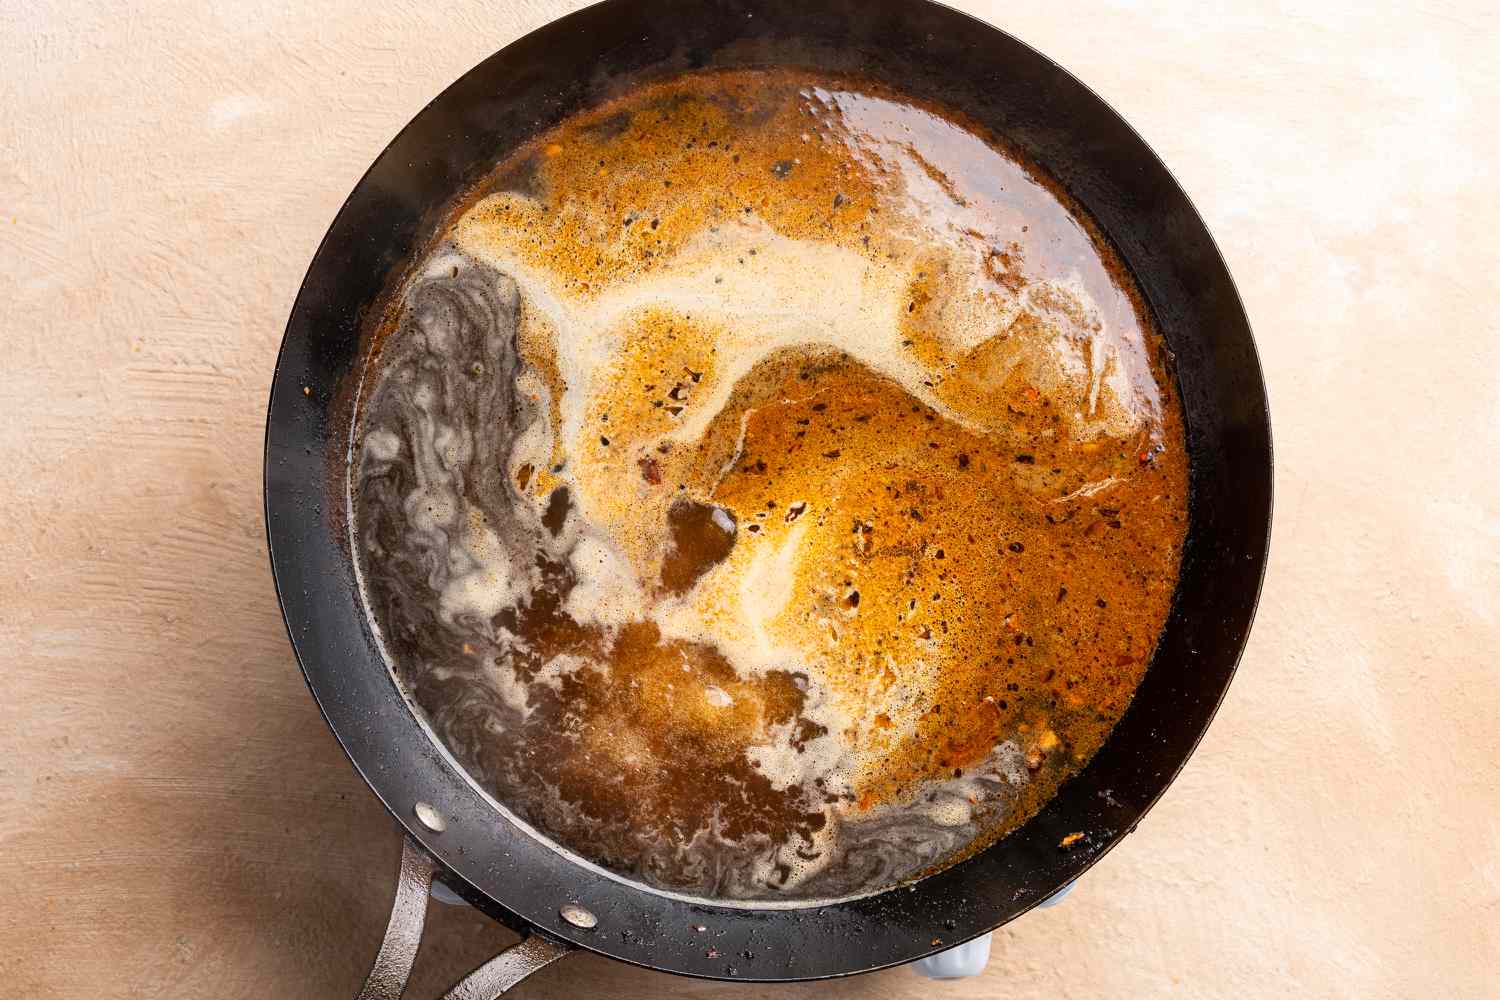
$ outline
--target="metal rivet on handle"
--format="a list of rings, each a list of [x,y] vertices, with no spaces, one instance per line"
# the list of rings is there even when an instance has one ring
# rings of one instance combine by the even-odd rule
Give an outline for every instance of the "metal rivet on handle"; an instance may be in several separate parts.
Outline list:
[[[442,833],[446,828],[446,822],[440,813],[430,804],[419,800],[414,807],[414,812],[417,818],[426,828],[435,833]]]
[[[570,903],[562,906],[559,911],[562,918],[571,925],[583,929],[590,929],[597,925],[598,919],[592,912],[576,904]]]

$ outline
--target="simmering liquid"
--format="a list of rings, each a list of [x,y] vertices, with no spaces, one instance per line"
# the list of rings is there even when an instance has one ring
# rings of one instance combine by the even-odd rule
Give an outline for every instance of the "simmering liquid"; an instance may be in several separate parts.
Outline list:
[[[950,115],[873,86],[786,70],[692,74],[640,89],[572,119],[508,156],[460,206],[395,298],[364,388],[351,489],[365,599],[397,676],[448,748],[483,788],[548,837],[598,864],[656,887],[725,900],[825,899],[884,888],[952,863],[1021,824],[1097,751],[1133,696],[1169,608],[1186,521],[1186,463],[1180,414],[1160,345],[1128,276],[1086,218],[1035,169]]]

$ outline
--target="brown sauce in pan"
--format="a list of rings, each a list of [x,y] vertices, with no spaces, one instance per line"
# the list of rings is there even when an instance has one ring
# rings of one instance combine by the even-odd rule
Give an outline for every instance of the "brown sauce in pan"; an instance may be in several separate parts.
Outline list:
[[[484,788],[542,833],[590,860],[657,887],[723,899],[822,899],[879,889],[953,862],[1022,823],[1099,749],[1141,680],[1169,607],[1186,521],[1186,465],[1180,411],[1159,342],[1129,277],[1088,220],[1035,169],[945,113],[868,85],[788,71],[693,74],[641,89],[572,119],[503,159],[402,290],[367,381],[351,487],[365,597],[398,676],[446,746]]]

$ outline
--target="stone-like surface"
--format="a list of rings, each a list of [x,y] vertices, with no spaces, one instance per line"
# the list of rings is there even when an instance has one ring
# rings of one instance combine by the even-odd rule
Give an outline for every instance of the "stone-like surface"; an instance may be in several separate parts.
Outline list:
[[[259,491],[264,402],[279,336],[306,264],[337,207],[377,151],[435,92],[495,48],[573,5],[558,3],[345,3],[7,7],[0,17],[0,295],[3,311],[0,574],[0,859],[0,976],[10,997],[352,996],[376,950],[400,852],[395,831],[328,735],[296,668],[276,608],[264,551]],[[1042,48],[1110,99],[1173,167],[1221,241],[1257,329],[1277,423],[1277,521],[1264,602],[1238,682],[1204,744],[1164,802],[1062,905],[1006,927],[984,978],[940,985],[899,970],[829,985],[736,989],[744,997],[1360,996],[1487,996],[1500,960],[1500,536],[1497,143],[1487,115],[1500,97],[1499,16],[1477,1],[1384,12],[1349,2],[1280,9],[1261,2],[1211,14],[1193,3],[1016,5],[973,0],[960,4]],[[725,987],[665,978],[592,958],[571,958],[523,988],[523,996],[703,997]],[[430,996],[511,936],[467,910],[438,908],[412,996]]]

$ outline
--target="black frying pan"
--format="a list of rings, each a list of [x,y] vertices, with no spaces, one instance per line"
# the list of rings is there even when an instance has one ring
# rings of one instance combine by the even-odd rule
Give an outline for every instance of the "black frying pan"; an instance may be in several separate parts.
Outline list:
[[[415,952],[432,872],[480,909],[530,937],[471,977],[455,996],[490,996],[575,946],[650,968],[702,977],[778,981],[854,974],[910,961],[995,929],[1081,874],[1130,831],[1184,765],[1223,697],[1246,639],[1265,565],[1271,508],[1271,447],[1265,391],[1248,322],[1224,263],[1197,213],[1157,157],[1115,112],[1067,72],[1014,38],[962,14],[924,0],[609,0],[549,24],[482,62],[424,109],[377,159],[338,214],[310,267],[287,328],[273,384],[266,440],[266,518],[274,576],[293,645],[321,709],[355,766],[409,834],[396,911],[365,997],[397,997]],[[351,431],[354,388],[383,299],[456,196],[513,146],[634,82],[694,68],[787,64],[862,75],[958,110],[1009,140],[1053,175],[1091,213],[1132,270],[1175,358],[1191,459],[1190,526],[1172,612],[1135,700],[1101,751],[1035,818],[981,854],[912,885],[848,902],[802,908],[720,907],[650,891],[570,858],[502,816],[435,742],[404,700],[374,641],[353,579],[343,472]],[[1074,830],[1087,835],[1068,850],[1058,846]]]

